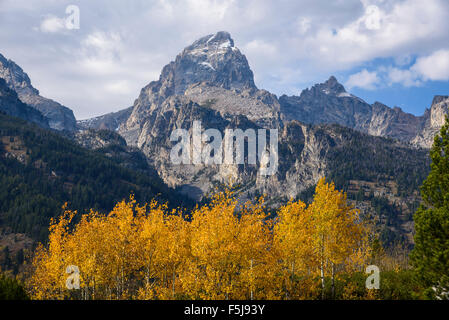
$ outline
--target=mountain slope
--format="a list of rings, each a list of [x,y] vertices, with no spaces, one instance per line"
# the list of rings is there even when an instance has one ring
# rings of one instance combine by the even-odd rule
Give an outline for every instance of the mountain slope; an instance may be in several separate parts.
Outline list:
[[[48,121],[39,111],[21,102],[17,96],[17,93],[9,88],[6,84],[4,79],[0,78],[0,110],[9,115],[16,117],[35,123],[40,126],[44,128],[49,128]]]
[[[155,197],[164,201],[168,200],[172,206],[183,205],[183,197],[165,185],[147,164],[145,158],[141,158],[140,167],[127,167],[121,153],[128,155],[127,151],[113,145],[94,151],[83,148],[76,143],[53,132],[40,128],[20,119],[0,114],[0,224],[3,228],[8,227],[14,232],[24,232],[38,240],[44,239],[50,218],[60,214],[62,205],[67,202],[70,209],[83,211],[92,207],[106,213],[114,204],[134,193],[137,200],[143,203]],[[136,165],[138,157],[130,162]]]
[[[0,53],[0,78],[4,79],[9,87],[16,92],[21,101],[41,112],[48,120],[51,129],[72,131],[76,129],[76,121],[72,111],[68,108],[50,99],[45,98],[39,95],[39,91],[32,86],[31,81],[27,74],[12,60],[8,60]]]

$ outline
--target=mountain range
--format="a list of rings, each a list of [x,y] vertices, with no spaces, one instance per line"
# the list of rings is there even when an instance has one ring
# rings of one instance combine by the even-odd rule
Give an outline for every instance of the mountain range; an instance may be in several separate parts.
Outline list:
[[[253,73],[245,56],[235,45],[229,33],[222,31],[202,37],[188,46],[163,68],[159,79],[143,87],[133,105],[122,110],[91,119],[76,121],[71,110],[54,101],[40,96],[23,70],[12,61],[0,56],[0,87],[0,106],[4,113],[33,122],[41,127],[59,132],[77,142],[80,147],[95,150],[122,148],[122,154],[138,153],[162,181],[169,188],[198,201],[207,198],[207,194],[223,184],[233,184],[241,202],[266,193],[268,207],[274,208],[293,198],[310,199],[311,191],[320,177],[324,175],[335,182],[362,211],[364,216],[374,220],[385,244],[399,240],[411,244],[413,230],[412,215],[419,201],[419,187],[429,171],[428,150],[449,109],[449,96],[436,96],[430,108],[421,117],[406,113],[397,107],[391,108],[379,102],[370,104],[351,94],[332,76],[325,82],[304,90],[297,96],[277,96],[256,86]],[[278,171],[272,176],[258,175],[258,165],[244,164],[214,165],[174,165],[170,160],[170,151],[173,145],[169,134],[178,127],[191,131],[193,121],[201,121],[203,128],[215,128],[222,132],[230,128],[279,129]],[[134,171],[131,155],[119,159]]]

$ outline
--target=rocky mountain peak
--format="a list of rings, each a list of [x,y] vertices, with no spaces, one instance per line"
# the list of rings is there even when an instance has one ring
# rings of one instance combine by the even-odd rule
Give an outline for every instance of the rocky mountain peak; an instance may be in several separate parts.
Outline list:
[[[342,84],[338,82],[338,80],[332,75],[328,80],[323,83],[319,83],[312,86],[310,89],[308,88],[302,91],[300,97],[304,98],[309,97],[316,97],[325,95],[331,97],[354,97],[349,93],[347,92]]]
[[[197,40],[191,45],[183,49],[186,51],[190,51],[207,48],[207,49],[219,46],[220,49],[233,48],[238,49],[234,47],[234,41],[231,37],[230,33],[223,31],[219,31],[218,33],[212,34],[207,35]]]
[[[205,82],[209,83],[215,86],[227,89],[241,89],[256,88],[253,75],[246,58],[234,44],[233,40],[228,32],[222,31],[205,36],[197,40],[187,47],[176,57],[175,61],[164,67],[160,80],[164,84],[172,88],[171,92],[175,94],[183,94],[188,87],[193,84]]]
[[[48,119],[48,123],[52,129],[59,130],[65,130],[72,131],[76,129],[76,121],[72,111],[68,108],[50,99],[48,99],[39,95],[39,91],[32,86],[29,76],[24,72],[22,68],[13,61],[5,58],[1,53],[0,55],[0,78],[3,78],[10,89],[16,92],[20,100],[31,107],[36,109],[44,116]]]
[[[317,88],[329,95],[339,95],[347,93],[343,85],[339,83],[337,79],[333,76],[331,76],[326,82],[317,85]]]
[[[178,108],[183,108],[182,112],[188,112],[192,102],[206,109],[217,111],[221,116],[228,116],[235,117],[244,116],[261,126],[272,126],[278,122],[280,107],[276,96],[264,90],[260,90],[255,86],[253,74],[246,58],[234,44],[233,40],[228,32],[222,31],[199,38],[186,48],[171,62],[164,67],[158,81],[153,81],[143,88],[139,96],[135,101],[129,118],[119,126],[118,132],[124,136],[129,145],[140,145],[138,141],[147,139],[144,126],[154,126],[153,119],[163,112],[163,107],[170,99],[179,98],[182,103],[176,103]]]
[[[446,96],[438,95],[434,97],[431,107],[430,112],[430,123],[431,127],[434,127],[439,128],[444,124],[445,120],[445,116],[448,114],[449,110],[449,96]]]
[[[21,67],[17,65],[13,60],[7,59],[0,53],[0,78],[3,78],[11,89],[15,91],[19,94],[23,93],[34,94],[38,95],[39,91],[32,86],[29,76],[25,73]]]
[[[432,106],[442,102],[449,99],[449,96],[443,95],[438,95],[434,96],[432,103]]]

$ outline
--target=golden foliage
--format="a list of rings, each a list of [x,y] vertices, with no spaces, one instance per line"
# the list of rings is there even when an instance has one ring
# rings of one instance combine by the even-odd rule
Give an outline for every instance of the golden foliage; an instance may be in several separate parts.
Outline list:
[[[332,284],[339,273],[362,268],[370,254],[367,245],[367,229],[359,218],[357,210],[347,205],[346,195],[336,190],[334,184],[326,184],[324,178],[318,182],[313,203],[307,207],[302,201],[290,202],[278,210],[276,219],[267,219],[263,198],[240,205],[230,190],[215,194],[209,203],[195,208],[187,220],[178,210],[169,211],[167,207],[154,201],[147,205],[139,206],[133,198],[121,202],[106,216],[94,211],[81,216],[77,223],[73,223],[76,213],[68,210],[58,219],[51,222],[48,246],[39,245],[35,253],[33,262],[34,272],[28,284],[30,292],[35,299],[303,299],[316,297],[320,294],[319,282],[324,286],[325,279],[331,279]],[[70,265],[78,266],[80,273],[80,289],[70,291],[66,286],[66,268]]]

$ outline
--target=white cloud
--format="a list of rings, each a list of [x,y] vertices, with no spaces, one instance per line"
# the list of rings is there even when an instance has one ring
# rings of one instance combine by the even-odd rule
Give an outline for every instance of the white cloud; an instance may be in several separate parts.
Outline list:
[[[279,53],[275,45],[272,44],[264,41],[263,40],[255,39],[244,45],[243,49],[245,53],[245,54],[263,56],[267,57],[271,59],[276,59],[279,55]]]
[[[89,34],[81,41],[81,50],[88,54],[106,57],[113,57],[118,56],[123,47],[122,44],[122,39],[119,33],[115,32],[104,32],[96,31]]]
[[[338,66],[343,69],[352,67],[375,58],[384,58],[413,53],[420,54],[427,50],[440,46],[442,42],[449,38],[449,26],[447,16],[449,11],[447,2],[440,0],[421,1],[417,0],[406,0],[391,2],[378,2],[377,5],[372,5],[365,1],[363,14],[359,17],[343,26],[333,30],[324,24],[316,35],[305,39],[305,44],[313,48],[311,54],[317,54],[315,61],[328,68]],[[333,49],[328,51],[319,50],[324,46]]]
[[[378,76],[377,72],[371,72],[365,69],[364,69],[359,72],[351,75],[345,85],[348,89],[356,87],[371,90],[375,89],[378,84],[380,83],[380,79]]]
[[[411,70],[417,73],[425,80],[441,80],[445,81],[449,80],[449,50],[439,50],[428,56],[419,58],[413,66]]]
[[[418,79],[418,75],[414,72],[410,70],[406,70],[395,68],[393,67],[388,70],[388,82],[390,85],[395,83],[399,83],[406,87],[418,86],[421,85],[421,81]]]
[[[188,0],[187,5],[190,10],[186,11],[193,13],[193,15],[197,16],[204,19],[215,21],[223,19],[227,11],[233,4],[235,0],[217,0],[219,1],[213,0],[214,1],[206,0]]]
[[[445,81],[449,80],[449,50],[442,49],[436,51],[429,55],[418,57],[415,62],[411,67],[403,69],[393,67],[389,67],[385,76],[387,84],[399,83],[406,87],[419,86],[426,81]]]
[[[400,68],[393,66],[378,66],[375,71],[368,71],[365,69],[360,72],[350,76],[347,83],[348,87],[358,87],[372,89],[376,87],[376,85],[387,85],[400,84],[405,87],[421,86],[426,81],[449,81],[449,50],[445,49],[441,49],[434,52],[429,55],[422,56],[417,58],[415,63],[408,68]],[[398,66],[404,66],[405,63],[397,63]],[[410,62],[409,58],[405,59]]]
[[[361,19],[364,23],[366,28],[370,30],[379,30],[381,27],[382,18],[383,14],[379,8],[378,6],[374,5],[368,5],[365,10],[365,14]]]
[[[61,18],[52,15],[48,15],[44,20],[43,19],[40,25],[39,30],[45,33],[55,33],[60,32],[65,30],[65,20]]]
[[[111,33],[96,31],[86,36],[81,42],[81,47],[79,51],[79,56],[76,62],[77,63],[91,73],[110,75],[122,71],[121,56],[121,52],[123,48],[121,36],[117,33]]]

